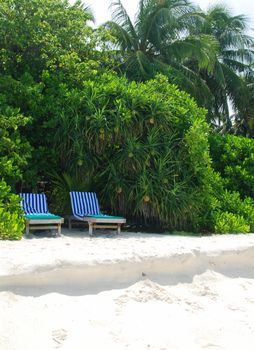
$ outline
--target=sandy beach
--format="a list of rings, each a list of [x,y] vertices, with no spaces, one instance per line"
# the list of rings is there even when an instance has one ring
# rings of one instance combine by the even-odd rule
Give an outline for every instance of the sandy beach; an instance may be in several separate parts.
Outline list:
[[[127,349],[135,350],[152,349],[156,350],[241,349],[253,349],[254,333],[254,234],[199,237],[188,237],[124,232],[118,236],[112,233],[98,233],[92,238],[86,233],[76,229],[71,232],[64,230],[62,237],[37,237],[23,238],[20,242],[0,241],[0,350],[61,349],[72,350],[97,349],[116,350]]]

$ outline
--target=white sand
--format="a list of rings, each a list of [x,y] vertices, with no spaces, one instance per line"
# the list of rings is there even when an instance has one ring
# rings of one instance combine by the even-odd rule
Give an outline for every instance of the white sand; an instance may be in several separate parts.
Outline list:
[[[184,237],[144,234],[122,233],[119,237],[112,234],[101,235],[91,238],[85,233],[75,230],[59,238],[39,238],[23,239],[19,242],[0,242],[0,350],[48,350],[52,349],[81,350],[120,350],[124,349],[133,350],[154,349],[159,350],[197,350],[201,349],[248,350],[254,347],[254,234],[204,237]]]

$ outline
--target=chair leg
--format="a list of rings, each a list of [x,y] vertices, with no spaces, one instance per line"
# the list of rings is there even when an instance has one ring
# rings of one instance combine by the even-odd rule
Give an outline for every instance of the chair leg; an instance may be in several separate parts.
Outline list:
[[[92,236],[93,234],[93,224],[89,222],[89,235]]]
[[[72,224],[71,217],[69,217],[68,222],[68,227],[70,231],[72,228]]]
[[[118,224],[117,227],[117,234],[120,234],[121,232],[121,224]]]
[[[57,228],[58,234],[56,235],[61,236],[61,224],[58,224],[58,230]]]
[[[26,235],[29,235],[29,223],[30,222],[26,221]]]

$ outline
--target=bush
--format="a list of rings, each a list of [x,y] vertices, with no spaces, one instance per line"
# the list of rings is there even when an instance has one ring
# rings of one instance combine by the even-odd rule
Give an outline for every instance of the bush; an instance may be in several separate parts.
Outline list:
[[[216,232],[254,232],[254,187],[254,140],[242,137],[230,135],[220,136],[222,135],[211,135],[209,139],[212,159],[214,168],[217,172],[217,188],[219,182],[219,188],[214,192],[212,217]]]
[[[2,180],[0,183],[0,215],[1,219],[0,222],[0,239],[5,239],[16,240],[21,239],[24,228],[25,227],[24,222],[24,217],[21,209],[20,200],[17,195],[11,193],[10,187]]]
[[[247,222],[242,216],[233,214],[226,211],[224,212],[217,212],[215,215],[215,232],[224,234],[229,233],[246,233],[250,232],[250,226]]]
[[[140,223],[155,224],[168,229],[222,231],[232,232],[243,229],[249,231],[254,225],[254,217],[250,199],[242,201],[238,193],[225,192],[224,182],[219,174],[212,170],[208,144],[208,128],[204,120],[205,111],[198,108],[193,100],[187,95],[168,83],[162,75],[145,83],[129,83],[126,79],[110,74],[100,76],[94,81],[84,81],[84,91],[79,91],[63,85],[55,98],[65,102],[66,111],[62,111],[61,117],[55,118],[57,132],[54,136],[54,154],[58,156],[62,176],[55,177],[53,192],[55,197],[65,199],[60,201],[64,210],[69,202],[68,192],[82,186],[86,189],[96,190],[104,207],[116,213],[120,213]],[[225,216],[218,217],[218,213],[226,212]],[[224,226],[228,217],[232,219]]]
[[[254,200],[249,197],[244,198],[246,199],[241,199],[239,192],[231,192],[225,189],[223,185],[223,181],[219,174],[214,173],[214,178],[211,182],[210,210],[205,217],[205,222],[209,224],[210,230],[214,231],[218,233],[240,233],[253,232],[254,228]]]
[[[243,217],[250,227],[250,230],[254,230],[254,200],[248,197],[246,197],[243,201],[240,197],[240,194],[237,192],[230,192],[226,190],[224,190],[221,195],[220,198],[220,210],[224,212],[229,212],[239,216]]]
[[[30,147],[28,143],[24,141],[20,135],[19,128],[27,123],[28,119],[21,115],[17,109],[13,109],[9,107],[4,108],[1,105],[0,112],[0,219],[0,239],[20,239],[24,228],[24,220],[21,208],[19,197],[11,192],[11,187],[7,185],[7,181],[12,184],[13,189],[16,182],[22,179],[22,169],[27,163],[27,159],[30,153]]]
[[[205,122],[205,110],[198,108],[195,102],[185,93],[178,90],[176,86],[170,85],[165,77],[159,76],[154,80],[144,83],[130,82],[113,74],[105,74],[93,80],[83,81],[83,89],[78,90],[62,84],[53,97],[56,105],[64,106],[60,115],[55,115],[50,122],[54,125],[53,153],[58,162],[59,173],[66,174],[77,182],[86,182],[92,190],[97,191],[104,207],[115,213],[120,213],[140,222],[156,224],[173,229],[195,229],[199,227],[204,209],[204,199],[207,195],[207,177],[210,161],[207,136],[208,128]]]
[[[254,198],[254,140],[248,138],[230,135],[220,136],[222,135],[212,135],[210,138],[210,147],[213,164],[214,169],[220,173],[226,188],[230,191],[235,191],[239,192],[242,198],[250,196],[250,197]]]

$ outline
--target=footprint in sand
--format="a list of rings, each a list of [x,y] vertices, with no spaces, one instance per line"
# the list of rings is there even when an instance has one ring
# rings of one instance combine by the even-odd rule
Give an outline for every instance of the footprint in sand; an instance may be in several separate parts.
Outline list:
[[[55,344],[55,348],[60,348],[66,339],[67,337],[67,331],[64,329],[57,329],[52,331],[52,338]]]

